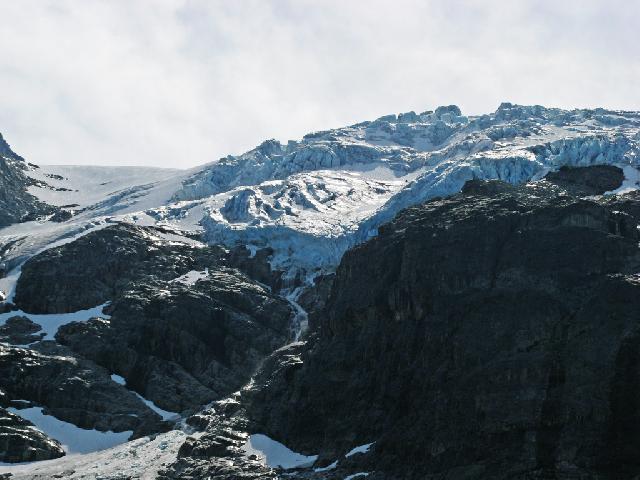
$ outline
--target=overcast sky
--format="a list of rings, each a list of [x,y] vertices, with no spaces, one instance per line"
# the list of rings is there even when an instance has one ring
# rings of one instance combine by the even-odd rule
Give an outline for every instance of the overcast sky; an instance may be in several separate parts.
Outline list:
[[[564,107],[603,107],[640,110],[640,0],[384,0],[190,0],[0,0],[0,130],[16,151],[35,163],[134,165],[188,167],[247,150],[268,138],[295,139],[311,131],[341,126],[396,112],[431,109],[442,104],[458,104],[467,115],[494,111],[501,101]]]

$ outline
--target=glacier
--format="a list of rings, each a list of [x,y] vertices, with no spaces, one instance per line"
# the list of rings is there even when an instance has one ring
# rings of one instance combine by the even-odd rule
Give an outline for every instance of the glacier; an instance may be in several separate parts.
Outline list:
[[[455,193],[470,179],[498,179],[514,184],[541,178],[548,172],[564,166],[616,165],[637,171],[639,159],[640,116],[638,112],[612,111],[601,109],[569,111],[539,106],[521,106],[503,102],[494,113],[477,116],[464,116],[457,106],[446,106],[420,113],[410,112],[387,116],[350,126],[306,135],[299,141],[279,142],[271,139],[240,156],[228,156],[204,167],[185,179],[172,198],[175,206],[185,205],[174,218],[185,217],[190,209],[199,208],[202,215],[199,225],[207,242],[273,249],[272,266],[294,275],[333,268],[346,250],[376,234],[378,227],[408,206]]]
[[[162,228],[164,241],[205,242],[234,247],[242,244],[252,252],[265,248],[272,249],[271,266],[284,271],[291,284],[301,284],[318,273],[333,270],[346,250],[376,234],[379,226],[393,218],[402,208],[458,192],[469,179],[498,179],[515,184],[539,178],[563,166],[617,165],[623,168],[628,179],[625,188],[635,188],[640,154],[640,113],[599,109],[568,110],[502,103],[494,113],[466,117],[456,105],[442,106],[432,110],[388,115],[346,127],[311,133],[296,141],[267,140],[244,154],[224,158],[189,170],[166,170],[153,168],[44,166],[26,171],[36,182],[28,191],[41,200],[70,211],[72,218],[59,224],[46,218],[5,227],[0,233],[7,248],[3,255],[4,269],[15,273],[0,288],[9,291],[23,261],[38,252],[117,221]]]

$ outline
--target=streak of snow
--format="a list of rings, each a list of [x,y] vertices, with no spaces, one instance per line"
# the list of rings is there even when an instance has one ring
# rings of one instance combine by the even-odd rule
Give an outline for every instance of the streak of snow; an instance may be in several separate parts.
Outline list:
[[[297,301],[304,288],[302,287],[298,287],[284,296],[293,308],[295,313],[291,326],[293,341],[299,341],[300,337],[308,329],[308,313],[304,309]]]
[[[6,302],[13,302],[15,295],[15,291],[16,285],[21,274],[21,266],[17,266],[7,274],[4,278],[0,278],[0,291],[4,292]]]
[[[181,418],[180,414],[175,412],[170,412],[162,409],[155,405],[155,403],[145,398],[136,392],[132,391],[145,405],[160,416],[161,416],[164,421],[172,421],[177,420]],[[126,380],[122,376],[115,374],[111,374],[111,378],[114,382],[126,387]]]
[[[356,454],[363,454],[368,452],[370,448],[375,442],[370,443],[362,445],[354,448],[345,455],[346,458],[350,457]]]
[[[338,462],[337,460],[325,467],[314,468],[314,472],[318,473],[323,472],[330,471],[336,469],[338,464]]]
[[[180,419],[181,417],[179,413],[166,411],[156,406],[154,402],[143,397],[139,394],[137,392],[133,392],[145,405],[156,413],[161,416],[164,421],[172,421]]]

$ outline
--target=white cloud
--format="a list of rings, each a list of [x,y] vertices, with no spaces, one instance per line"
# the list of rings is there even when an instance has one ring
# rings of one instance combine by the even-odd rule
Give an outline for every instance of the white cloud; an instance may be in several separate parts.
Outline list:
[[[357,122],[391,112],[429,109],[441,104],[456,103],[469,114],[493,111],[502,100],[567,107],[592,106],[640,110],[640,50],[637,46],[637,26],[640,22],[640,2],[633,0],[432,0],[289,0],[166,0],[162,1],[98,0],[0,0],[0,130],[17,151],[32,161],[42,163],[135,164],[187,167],[247,150],[266,138],[297,138],[307,132]]]

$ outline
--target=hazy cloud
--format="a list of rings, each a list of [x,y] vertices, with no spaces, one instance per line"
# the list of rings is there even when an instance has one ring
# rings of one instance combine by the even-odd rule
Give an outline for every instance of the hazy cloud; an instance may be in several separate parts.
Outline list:
[[[494,110],[501,101],[567,107],[597,106],[640,110],[640,52],[637,35],[640,20],[640,0],[435,0],[431,1],[389,0],[191,0],[0,0],[0,130],[20,154],[38,163],[135,164],[186,167],[247,150],[267,138],[297,138],[310,131],[345,125],[393,112],[429,109],[454,102],[470,115]]]

